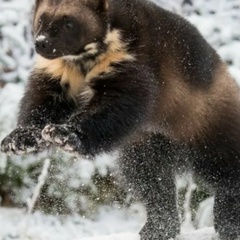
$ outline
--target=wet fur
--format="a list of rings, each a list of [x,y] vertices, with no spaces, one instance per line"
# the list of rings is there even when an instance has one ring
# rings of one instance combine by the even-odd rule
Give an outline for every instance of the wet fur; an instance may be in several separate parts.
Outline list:
[[[240,210],[237,204],[240,200],[240,161],[239,88],[228,72],[226,67],[217,54],[192,25],[177,15],[162,9],[147,1],[89,0],[62,1],[40,0],[36,3],[34,22],[35,34],[51,32],[51,28],[44,27],[38,21],[40,16],[46,12],[42,21],[50,21],[49,27],[56,18],[59,22],[62,15],[72,15],[81,25],[84,21],[91,22],[89,34],[81,36],[80,40],[72,38],[72,45],[79,44],[78,48],[83,50],[78,55],[64,41],[64,33],[56,40],[53,34],[51,41],[57,41],[57,53],[46,53],[50,58],[38,56],[21,103],[17,129],[12,132],[2,143],[2,151],[19,154],[45,149],[49,144],[61,147],[65,150],[94,156],[99,153],[119,149],[121,153],[119,168],[126,181],[136,196],[142,200],[146,206],[148,214],[147,223],[141,231],[142,240],[164,240],[175,237],[179,232],[180,227],[177,212],[175,190],[175,173],[180,168],[191,168],[195,175],[202,178],[215,189],[215,228],[219,232],[221,240],[236,240],[240,235]]]

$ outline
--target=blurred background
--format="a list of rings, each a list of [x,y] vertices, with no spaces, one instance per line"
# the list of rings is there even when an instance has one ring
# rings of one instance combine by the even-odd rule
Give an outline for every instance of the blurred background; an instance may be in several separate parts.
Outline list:
[[[47,214],[70,214],[77,213],[87,218],[91,218],[99,212],[102,206],[118,206],[118,208],[129,208],[135,203],[131,196],[131,192],[121,187],[116,177],[116,154],[98,156],[94,162],[86,159],[80,159],[56,150],[42,154],[18,157],[14,156],[8,157],[0,152],[0,205],[5,212],[5,207],[27,209],[28,199],[32,196],[42,169],[44,160],[50,157],[51,163],[46,180],[36,204],[35,209]],[[31,17],[34,0],[0,0],[0,142],[16,125],[19,100],[21,99],[28,76],[33,64],[35,55],[32,41],[31,26]],[[185,17],[196,26],[208,41],[217,51],[229,66],[229,70],[234,78],[240,83],[240,0],[153,0],[158,4]],[[189,175],[185,177],[179,177],[177,183],[179,194],[180,211],[183,223],[190,224],[196,228],[212,225],[212,208],[213,200],[210,193],[201,182],[195,184]],[[186,214],[190,210],[190,215]]]

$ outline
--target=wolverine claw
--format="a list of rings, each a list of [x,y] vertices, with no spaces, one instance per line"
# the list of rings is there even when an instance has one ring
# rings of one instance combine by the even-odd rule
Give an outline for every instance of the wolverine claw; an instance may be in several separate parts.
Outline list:
[[[36,128],[17,128],[4,139],[1,144],[1,151],[9,155],[15,154],[16,155],[20,155],[28,153],[36,152],[42,149],[48,145],[45,142],[41,137],[40,130]]]
[[[46,140],[44,141],[50,141],[48,142],[54,143],[58,145],[63,146],[66,142],[68,139],[68,135],[69,131],[66,126],[62,125],[48,125],[43,129],[42,133],[42,137]]]
[[[14,143],[2,143],[1,150],[2,152],[7,154],[8,155],[13,155],[11,154],[15,153],[15,147]]]
[[[76,151],[80,144],[80,141],[76,133],[74,133],[71,126],[65,124],[61,125],[56,125],[50,124],[52,125],[47,125],[42,131],[42,138],[46,141],[56,145],[57,146],[62,148],[63,150],[71,152]]]
[[[10,141],[13,139],[7,138],[6,138],[2,141],[1,146],[1,150],[2,152],[8,154],[6,155],[11,155],[15,153],[16,152],[15,141]]]
[[[52,132],[53,132],[55,128],[54,129],[53,125],[47,125],[42,131],[42,136],[45,141],[49,142],[54,143],[52,136]]]

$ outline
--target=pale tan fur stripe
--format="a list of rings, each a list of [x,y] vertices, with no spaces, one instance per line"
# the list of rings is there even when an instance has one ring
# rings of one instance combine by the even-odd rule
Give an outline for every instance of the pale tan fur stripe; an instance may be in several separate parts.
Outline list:
[[[105,42],[108,47],[108,48],[107,52],[101,55],[97,58],[96,63],[91,70],[87,75],[85,81],[88,82],[95,77],[99,76],[101,74],[108,74],[113,72],[113,67],[112,69],[111,64],[120,62],[125,61],[132,61],[136,58],[132,55],[127,52],[127,44],[122,41],[121,38],[121,34],[119,30],[114,29],[106,35]]]
[[[78,94],[80,90],[84,87],[84,76],[81,71],[79,67],[73,63],[62,60],[64,59],[58,58],[53,60],[49,60],[38,55],[35,68],[36,67],[37,69],[41,69],[46,73],[52,76],[52,78],[59,78],[62,85],[67,84],[69,84],[70,89],[69,90],[70,95],[74,97]]]
[[[119,30],[113,30],[106,35],[105,43],[108,45],[108,50],[104,53],[97,57],[95,61],[88,61],[84,63],[90,70],[85,77],[81,71],[80,66],[76,62],[66,58],[59,58],[51,60],[45,58],[39,55],[37,57],[35,67],[42,70],[53,78],[59,78],[62,85],[69,84],[69,94],[73,97],[84,95],[84,98],[89,99],[93,96],[93,92],[89,90],[89,86],[86,92],[87,83],[91,81],[92,79],[97,77],[101,74],[108,74],[113,72],[114,70],[110,64],[126,61],[132,61],[136,58],[132,55],[127,52],[127,45],[121,39],[121,35]],[[95,44],[89,44],[86,46],[94,48]],[[86,96],[88,92],[90,97]]]

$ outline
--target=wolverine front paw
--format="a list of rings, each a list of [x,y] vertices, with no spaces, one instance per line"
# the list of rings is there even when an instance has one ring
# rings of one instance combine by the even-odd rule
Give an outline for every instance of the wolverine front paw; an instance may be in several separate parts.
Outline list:
[[[79,138],[77,134],[74,132],[73,128],[69,125],[64,124],[62,125],[58,125],[50,124],[45,127],[42,132],[42,136],[44,140],[57,146],[62,148],[63,150],[72,152],[77,151],[80,147],[81,143]]]
[[[30,128],[32,127],[26,128],[21,128],[19,127],[10,133],[1,143],[1,151],[9,155],[14,154],[19,155],[27,153],[36,152],[40,150],[45,144],[45,141],[42,139],[41,134],[41,130],[36,128]]]

